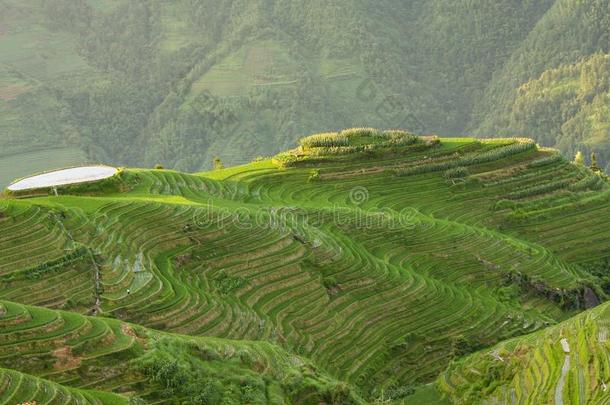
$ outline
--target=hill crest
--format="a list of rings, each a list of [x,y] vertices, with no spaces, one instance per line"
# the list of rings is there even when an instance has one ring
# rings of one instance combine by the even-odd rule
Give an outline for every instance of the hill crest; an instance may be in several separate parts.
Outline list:
[[[326,372],[333,389],[298,394],[313,399],[337,394],[349,402],[425,397],[439,399],[442,394],[431,384],[453,360],[524,333],[540,331],[606,299],[610,286],[605,272],[610,231],[601,217],[609,213],[610,187],[603,176],[565,160],[556,152],[539,147],[531,140],[418,137],[406,132],[360,128],[304,138],[297,149],[250,164],[194,174],[161,169],[124,169],[109,181],[59,188],[57,196],[44,190],[34,195],[0,199],[0,250],[0,298],[9,306],[26,305],[29,312],[61,310],[76,323],[77,314],[92,314],[127,321],[148,329],[201,337],[226,339],[228,345],[242,341],[276,346],[284,352],[300,356]],[[24,362],[4,362],[0,365],[71,386],[88,384],[89,379],[64,379],[61,372],[48,374]],[[167,400],[169,394],[147,379],[154,389],[129,388],[129,392],[151,401]],[[112,380],[95,378],[92,387],[123,392]],[[191,353],[178,362],[177,367],[187,367]],[[274,394],[267,390],[266,401]]]

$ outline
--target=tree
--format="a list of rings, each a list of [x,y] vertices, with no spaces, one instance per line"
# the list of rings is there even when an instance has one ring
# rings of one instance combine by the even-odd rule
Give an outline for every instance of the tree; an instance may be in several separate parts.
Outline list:
[[[153,167],[158,170],[164,169],[164,168],[161,164],[157,164]]]
[[[574,160],[574,164],[575,164],[579,166],[584,166],[584,156],[582,152],[581,151],[577,151]]]
[[[598,165],[597,162],[597,158],[595,152],[592,152],[591,155],[591,163],[589,167],[592,171],[599,172],[601,171],[601,169]]]
[[[224,169],[224,166],[221,161],[221,160],[217,155],[213,160],[213,164],[214,170]]]

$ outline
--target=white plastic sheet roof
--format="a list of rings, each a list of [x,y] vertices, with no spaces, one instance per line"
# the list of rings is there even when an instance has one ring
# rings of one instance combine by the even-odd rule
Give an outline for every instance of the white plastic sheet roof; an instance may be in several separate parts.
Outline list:
[[[119,169],[108,166],[95,165],[97,166],[85,166],[58,170],[45,173],[25,178],[17,181],[8,186],[8,190],[13,191],[19,191],[42,188],[74,184],[97,181],[113,176]]]

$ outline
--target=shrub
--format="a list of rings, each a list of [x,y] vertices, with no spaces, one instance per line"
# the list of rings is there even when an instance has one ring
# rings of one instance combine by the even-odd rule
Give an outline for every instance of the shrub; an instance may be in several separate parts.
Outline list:
[[[334,276],[328,276],[330,277],[325,277],[323,280],[323,284],[326,289],[330,289],[334,288],[338,286],[338,282]]]
[[[454,355],[458,357],[479,350],[485,345],[475,340],[474,341],[463,336],[459,335],[452,338],[451,341],[451,348]]]
[[[564,159],[562,155],[558,153],[553,154],[553,155],[546,157],[534,160],[527,165],[528,168],[535,168],[544,166],[552,164],[558,162],[563,161]]]
[[[345,383],[344,382],[329,384],[327,389],[326,395],[323,395],[328,403],[335,404],[344,404],[353,403],[351,400],[351,392],[349,386]]]
[[[598,166],[597,159],[595,152],[592,152],[591,155],[591,163],[589,167],[592,171],[596,172],[600,172],[602,171],[600,167]]]
[[[558,180],[553,182],[552,182],[518,190],[508,194],[508,197],[512,199],[519,199],[536,195],[548,193],[560,189],[568,187],[571,183],[567,180]]]
[[[190,391],[193,404],[213,404],[222,403],[224,391],[224,387],[218,381],[210,380],[204,380],[203,382],[199,382],[192,385],[188,391]]]
[[[240,389],[241,403],[263,403],[265,399],[265,384],[260,380],[253,378],[248,378],[244,377],[240,382]]]
[[[177,360],[158,360],[151,364],[144,370],[145,374],[149,376],[151,380],[158,383],[165,388],[167,395],[173,395],[177,389],[180,389],[188,379],[186,374],[179,366]]]
[[[487,151],[479,154],[473,155],[464,159],[464,163],[468,165],[480,164],[490,162],[508,157],[514,155],[522,153],[529,150],[536,149],[536,144],[531,140],[528,139],[524,140],[518,140],[517,142]]]
[[[385,139],[389,144],[401,146],[413,144],[419,142],[419,137],[406,131],[402,130],[387,130],[382,133],[379,136]]]
[[[575,155],[574,161],[574,165],[575,164],[579,166],[584,167],[584,156],[582,152],[581,151],[577,151]]]
[[[359,128],[351,128],[342,130],[339,134],[347,138],[371,137],[376,137],[381,135],[378,129],[361,127]]]
[[[41,279],[46,273],[61,269],[61,268],[80,259],[89,254],[87,248],[81,246],[69,253],[56,259],[40,264],[36,266],[9,273],[1,277],[0,280],[8,281],[14,278],[23,277],[30,280]]]
[[[242,349],[236,354],[239,358],[241,363],[247,366],[251,366],[254,362],[254,360],[255,360],[250,352],[244,349]]]
[[[222,270],[218,272],[218,273],[214,279],[213,282],[214,287],[222,294],[227,294],[241,287],[246,284],[246,280],[240,277],[235,277],[228,275]]]
[[[459,166],[445,171],[444,176],[447,179],[460,179],[465,178],[469,176],[469,172],[467,168],[465,167]]]
[[[103,193],[119,192],[128,186],[125,180],[129,177],[124,170],[119,169],[113,176],[100,180],[88,182],[59,186],[55,188],[63,194]],[[48,194],[54,194],[53,188],[48,188]]]
[[[416,143],[420,140],[417,136],[411,135],[406,136],[397,138],[393,138],[389,140],[390,145],[397,146],[402,146],[411,145]]]
[[[319,147],[312,150],[311,153],[312,156],[337,155],[345,155],[364,151],[366,146],[332,146],[330,147]]]
[[[351,128],[342,131],[316,134],[303,138],[299,142],[301,148],[276,155],[273,159],[273,163],[282,168],[295,165],[300,162],[313,163],[323,161],[333,161],[337,157],[353,159],[359,157],[375,156],[390,153],[402,153],[407,151],[407,147],[411,148],[420,147],[428,148],[439,143],[438,138],[430,137],[426,143],[419,137],[406,131],[398,130],[390,130],[382,132],[373,128]]]
[[[603,186],[603,180],[599,175],[589,172],[584,178],[576,182],[568,187],[572,191],[582,191],[590,189],[591,190],[600,190]]]
[[[213,166],[214,170],[219,170],[224,168],[224,166],[221,161],[220,157],[216,156],[213,160]]]
[[[400,138],[408,136],[415,136],[415,135],[403,130],[394,129],[390,130],[386,130],[378,135],[384,138],[391,139]]]
[[[386,399],[393,400],[398,400],[407,397],[411,395],[415,392],[415,388],[408,386],[400,386],[394,387],[388,389],[385,393]]]
[[[585,309],[585,301],[583,295],[588,286],[582,285],[576,288],[567,289],[555,288],[538,279],[529,276],[518,271],[512,270],[504,274],[504,285],[516,284],[523,292],[530,292],[537,295],[542,296],[555,302],[564,310]]]
[[[164,166],[160,164],[156,164],[154,167],[154,169],[159,170],[165,169],[164,168]]]
[[[295,155],[289,152],[284,152],[277,155],[273,158],[272,163],[279,167],[280,168],[284,168],[292,166],[296,164],[299,160],[299,158]]]
[[[461,166],[466,166],[482,164],[498,160],[536,148],[536,144],[530,140],[520,140],[513,143],[495,148],[486,152],[469,154],[460,158],[448,161],[430,164],[421,164],[414,166],[396,170],[395,173],[398,176],[405,176],[447,170]]]
[[[308,181],[311,182],[320,180],[320,176],[319,171],[318,169],[315,169],[311,171],[309,177],[308,176]]]
[[[206,361],[212,361],[219,360],[222,358],[219,354],[215,349],[211,347],[204,346],[202,347],[198,347],[198,353],[201,358]]]
[[[299,141],[300,146],[304,149],[316,148],[323,147],[332,147],[347,146],[349,143],[347,136],[334,132],[329,132],[327,133],[323,133],[311,135],[307,137],[303,138]]]

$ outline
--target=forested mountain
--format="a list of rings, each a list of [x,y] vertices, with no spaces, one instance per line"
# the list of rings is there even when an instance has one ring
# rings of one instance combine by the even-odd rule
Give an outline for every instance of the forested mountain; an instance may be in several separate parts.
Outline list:
[[[526,133],[547,144],[560,146],[564,152],[571,152],[575,149],[592,148],[603,154],[608,162],[610,151],[608,141],[600,140],[609,134],[608,108],[610,101],[608,90],[609,73],[608,58],[610,51],[610,2],[606,0],[580,1],[563,0],[556,2],[539,21],[519,47],[491,81],[475,110],[470,126],[480,134],[492,132],[503,134]],[[534,110],[524,114],[527,109]]]
[[[610,144],[610,54],[597,54],[577,64],[563,65],[558,68],[545,71],[540,77],[521,86],[513,103],[509,120],[510,126],[524,132],[531,128],[532,134],[543,143],[549,144],[556,143],[558,147],[570,154],[575,153],[576,149],[586,151],[601,151],[603,160],[607,162],[610,158],[609,150],[606,146]]]
[[[0,0],[0,155],[70,145],[83,150],[89,160],[119,164],[149,166],[157,163],[183,170],[199,170],[209,167],[216,154],[226,163],[236,163],[293,146],[296,139],[308,133],[342,127],[368,125],[389,128],[403,127],[419,133],[531,136],[548,146],[558,146],[568,155],[579,149],[599,152],[603,166],[610,160],[608,137],[608,64],[610,19],[609,0],[544,0],[540,1],[438,0],[323,1],[263,0],[180,0],[169,2],[158,0]]]

